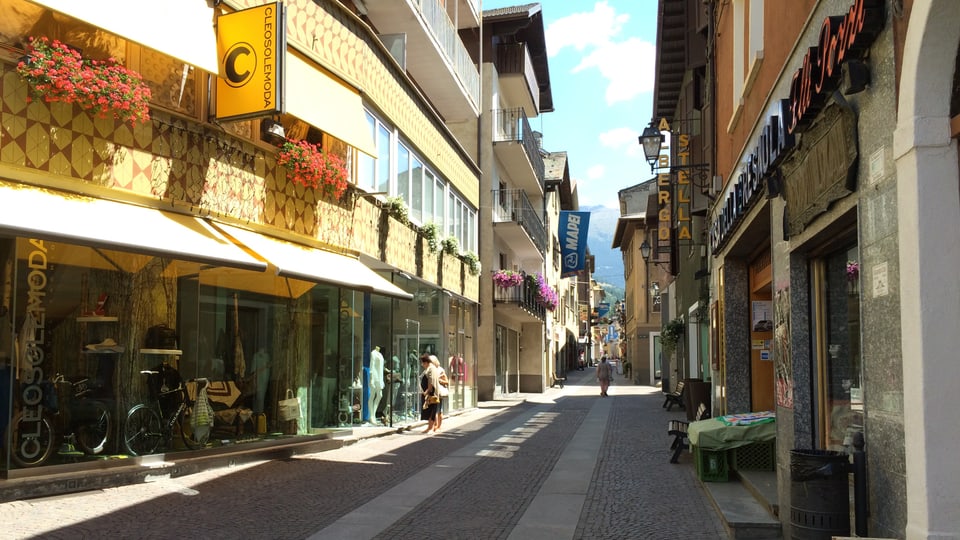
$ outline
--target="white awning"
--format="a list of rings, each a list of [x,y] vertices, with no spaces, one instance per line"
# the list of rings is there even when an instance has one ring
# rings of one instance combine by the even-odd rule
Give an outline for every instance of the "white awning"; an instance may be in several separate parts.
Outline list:
[[[286,81],[297,83],[285,85],[285,106],[286,112],[323,131],[372,156],[376,156],[376,149],[372,133],[366,121],[361,98],[359,94],[327,75],[317,67],[288,51],[285,57]]]
[[[267,265],[248,254],[204,219],[155,209],[29,186],[0,182],[0,234],[44,239],[223,266],[264,272]]]
[[[344,287],[407,300],[412,299],[412,295],[386,280],[355,258],[323,250],[288,242],[245,229],[217,223],[217,227],[274,266],[278,275],[314,282],[328,283]]]
[[[218,66],[213,3],[200,0],[167,0],[160,2],[141,0],[105,0],[89,1],[67,0],[31,0],[35,3],[77,19],[195,66],[214,74],[218,74]]]

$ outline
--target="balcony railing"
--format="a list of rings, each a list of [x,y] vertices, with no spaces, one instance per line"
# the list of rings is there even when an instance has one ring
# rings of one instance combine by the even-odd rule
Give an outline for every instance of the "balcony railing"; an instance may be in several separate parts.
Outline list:
[[[438,0],[415,0],[425,22],[430,29],[444,53],[450,61],[457,76],[475,104],[479,104],[480,81],[479,72],[477,68],[458,35],[457,30],[443,6]]]
[[[494,207],[493,214],[493,223],[516,222],[528,235],[541,254],[544,253],[546,240],[546,229],[539,215],[530,202],[525,192],[519,189],[510,189],[506,190],[493,190]]]
[[[538,294],[538,288],[535,283],[529,284],[526,278],[521,284],[511,287],[504,288],[495,285],[493,293],[494,304],[509,304],[514,305],[536,317],[542,320],[546,318],[546,308],[537,300]]]
[[[539,142],[530,126],[526,113],[520,108],[512,109],[498,109],[494,111],[494,143],[516,141],[520,142],[534,171],[538,182],[542,184],[544,176],[544,164],[540,153]]]
[[[496,69],[501,76],[510,75],[522,75],[526,87],[524,91],[529,94],[529,99],[535,111],[539,111],[539,86],[529,51],[525,43],[497,44],[496,61]]]

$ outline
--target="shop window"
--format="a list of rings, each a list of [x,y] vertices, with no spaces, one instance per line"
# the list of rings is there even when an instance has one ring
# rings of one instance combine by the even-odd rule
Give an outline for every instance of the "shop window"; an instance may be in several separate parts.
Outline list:
[[[0,467],[25,467],[100,460],[104,456],[140,455],[200,448],[183,433],[194,434],[190,409],[176,407],[196,398],[201,379],[206,379],[212,421],[204,447],[239,441],[270,439],[274,434],[305,435],[322,428],[361,422],[363,293],[259,272],[40,239],[0,239],[0,281],[7,284],[0,305],[0,321],[14,332],[0,333],[0,387],[17,390],[0,401],[0,428],[12,425],[11,465],[0,461]],[[166,427],[129,432],[157,434],[161,428],[171,431],[130,446],[124,434],[132,417],[149,426],[152,412],[135,415],[133,411],[142,404],[153,410],[160,402]],[[289,395],[299,401],[299,412],[285,419],[278,404]],[[73,438],[78,448],[61,447],[59,442]]]
[[[863,370],[861,354],[860,329],[859,262],[857,246],[852,246],[814,261],[815,309],[817,356],[816,391],[819,403],[819,432],[822,448],[841,451],[852,449],[852,434],[863,431]]]

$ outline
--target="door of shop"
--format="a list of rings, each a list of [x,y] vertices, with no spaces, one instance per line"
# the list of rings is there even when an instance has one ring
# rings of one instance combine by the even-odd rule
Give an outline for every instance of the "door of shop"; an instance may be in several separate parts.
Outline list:
[[[751,410],[756,411],[773,410],[775,401],[774,366],[772,351],[773,327],[772,296],[772,268],[770,250],[765,250],[750,265],[750,300],[751,394]]]

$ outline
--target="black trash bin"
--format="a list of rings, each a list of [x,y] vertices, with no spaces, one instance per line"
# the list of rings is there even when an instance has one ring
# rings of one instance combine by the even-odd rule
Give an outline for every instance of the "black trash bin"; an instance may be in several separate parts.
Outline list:
[[[711,393],[711,383],[702,381],[701,379],[685,379],[685,395],[684,399],[686,408],[686,413],[687,421],[693,421],[697,420],[696,415],[699,407],[702,403],[710,413],[711,409],[710,405]]]
[[[846,454],[833,451],[805,449],[793,449],[791,453],[791,500],[790,521],[793,540],[830,540],[834,536],[850,536],[849,488],[848,483],[849,461]]]

